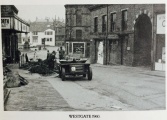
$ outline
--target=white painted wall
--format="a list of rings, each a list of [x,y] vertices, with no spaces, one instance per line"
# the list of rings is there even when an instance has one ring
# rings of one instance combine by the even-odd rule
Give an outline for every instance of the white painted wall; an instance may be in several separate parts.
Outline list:
[[[52,41],[47,41],[46,39],[45,44],[46,45],[55,46],[55,31],[51,29],[46,29],[48,30],[44,31],[44,38],[47,38],[45,39],[50,38],[48,39],[52,38]],[[52,35],[45,35],[45,31],[46,33],[48,31],[52,31]]]
[[[48,29],[42,32],[38,32],[38,34],[37,35],[33,35],[33,33],[32,32],[28,33],[28,37],[30,37],[30,45],[35,45],[33,46],[42,45],[42,39],[45,38],[46,38],[45,45],[55,46],[55,31],[51,29]],[[23,45],[25,42],[25,33],[22,33],[21,36],[21,44]],[[38,41],[36,42],[33,41],[33,36],[38,36]],[[52,35],[45,35],[45,31],[46,33],[48,31],[52,31]],[[49,38],[49,41],[47,41],[47,38]],[[50,38],[52,38],[52,41],[50,41]],[[24,42],[23,40],[24,38]]]
[[[51,29],[48,29],[42,32],[38,32],[38,34],[37,35],[33,35],[33,33],[31,32],[29,33],[30,39],[30,44],[33,44],[34,46],[38,45],[42,45],[42,39],[44,38],[48,39],[46,38],[49,38],[49,41],[45,41],[45,45],[55,46],[55,31]],[[38,36],[38,41],[36,42],[33,41],[33,36]],[[52,35],[45,35],[45,31],[46,33],[48,31],[52,31]],[[50,38],[52,38],[52,41],[50,41]]]

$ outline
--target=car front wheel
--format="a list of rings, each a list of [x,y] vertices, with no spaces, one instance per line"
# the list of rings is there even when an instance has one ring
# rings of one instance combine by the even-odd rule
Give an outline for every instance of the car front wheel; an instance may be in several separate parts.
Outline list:
[[[90,66],[88,70],[88,74],[87,77],[88,75],[88,80],[92,80],[92,68]]]

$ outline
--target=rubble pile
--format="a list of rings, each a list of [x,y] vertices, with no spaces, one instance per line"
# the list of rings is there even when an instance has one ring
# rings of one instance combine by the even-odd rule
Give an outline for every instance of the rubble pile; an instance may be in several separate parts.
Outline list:
[[[2,68],[4,69],[3,76],[4,74],[4,82],[6,87],[8,88],[19,87],[23,85],[27,85],[28,83],[28,81],[23,77],[19,75],[18,71],[13,71],[6,67]]]
[[[29,62],[22,65],[20,68],[23,69],[30,71],[32,73],[38,73],[42,75],[46,75],[51,74],[55,72],[54,70],[50,70],[48,67],[47,62],[46,60],[42,61],[42,60],[37,61],[39,62],[36,62],[32,61],[34,62]]]

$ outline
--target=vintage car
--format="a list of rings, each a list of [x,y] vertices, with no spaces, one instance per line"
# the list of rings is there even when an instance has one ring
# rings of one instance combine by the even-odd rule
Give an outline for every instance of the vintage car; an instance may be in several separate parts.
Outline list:
[[[72,58],[74,59],[67,59],[69,60],[64,59],[59,61],[60,62],[59,69],[59,78],[60,76],[63,82],[66,78],[66,76],[75,76],[73,77],[78,76],[87,77],[88,80],[92,80],[92,70],[89,63],[86,63],[87,60],[85,59],[78,59]]]

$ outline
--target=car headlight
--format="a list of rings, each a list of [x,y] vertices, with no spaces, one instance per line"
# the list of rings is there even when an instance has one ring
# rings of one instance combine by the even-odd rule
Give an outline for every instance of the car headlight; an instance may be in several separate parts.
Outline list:
[[[76,68],[75,67],[71,67],[71,71],[76,71]]]

